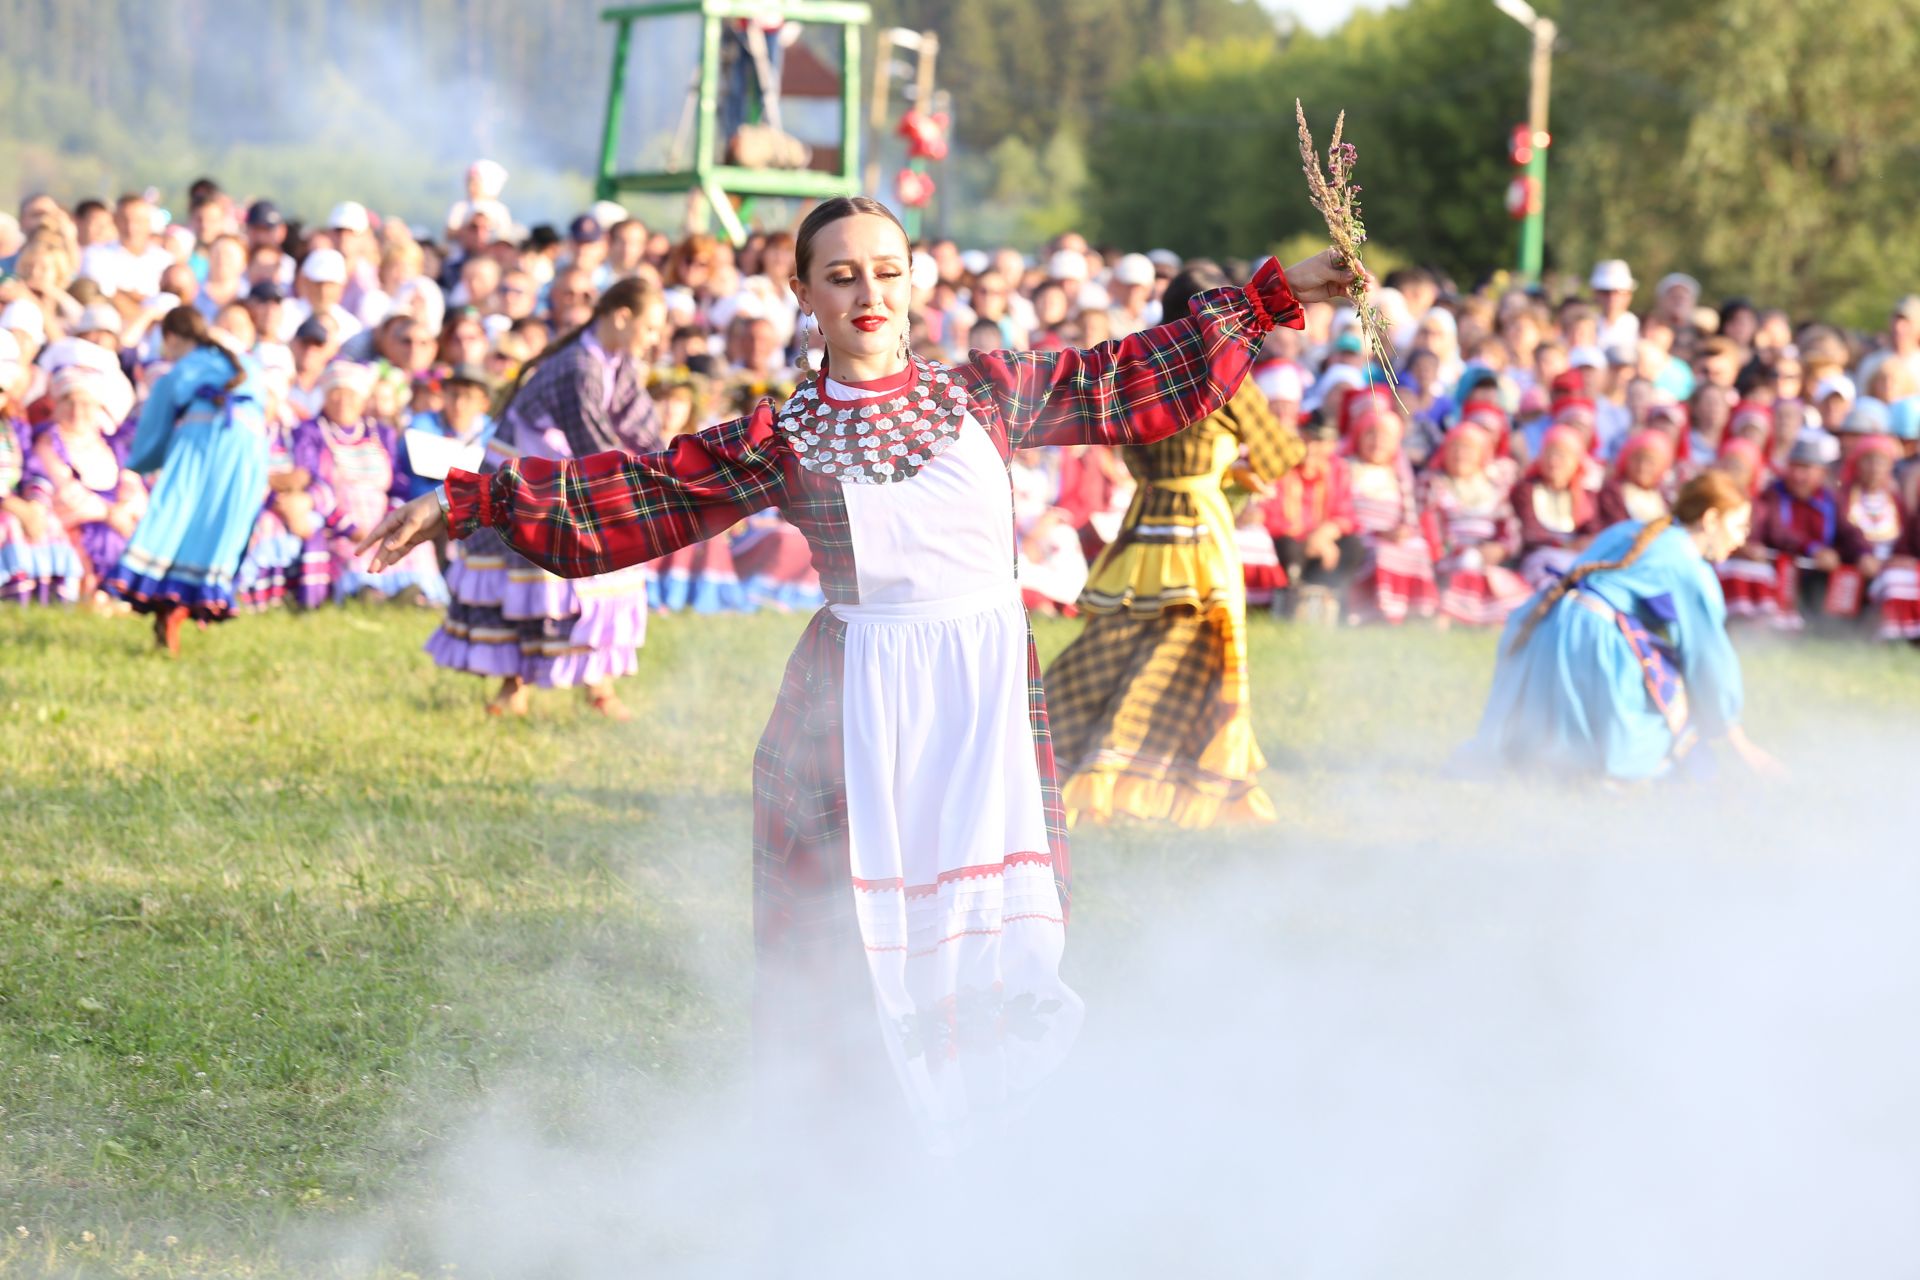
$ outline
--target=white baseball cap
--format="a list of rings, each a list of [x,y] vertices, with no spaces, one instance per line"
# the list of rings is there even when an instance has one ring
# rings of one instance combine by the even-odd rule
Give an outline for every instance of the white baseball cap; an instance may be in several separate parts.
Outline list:
[[[963,268],[968,274],[977,276],[989,270],[992,264],[991,259],[985,251],[973,248],[962,253],[960,257],[960,261]]]
[[[347,277],[346,263],[343,255],[336,249],[322,248],[311,252],[301,264],[300,273],[301,278],[316,283],[345,284]]]
[[[1163,248],[1157,248],[1149,251],[1145,256],[1157,267],[1170,268],[1177,271],[1183,264],[1180,255],[1171,250]]]
[[[1697,279],[1685,273],[1673,271],[1660,280],[1655,293],[1662,296],[1673,286],[1685,286],[1696,299],[1701,295],[1701,287]]]
[[[1852,378],[1842,373],[1831,373],[1820,379],[1813,391],[1812,402],[1818,404],[1835,395],[1839,395],[1851,402],[1858,398],[1857,387]]]
[[[346,201],[336,205],[330,214],[327,225],[331,228],[353,232],[365,232],[370,230],[370,216],[364,205],[353,201]]]
[[[1085,281],[1089,273],[1088,262],[1085,254],[1071,249],[1063,249],[1056,252],[1049,258],[1047,278],[1057,281],[1071,280]]]
[[[1575,347],[1569,354],[1568,359],[1569,367],[1576,369],[1604,369],[1608,367],[1608,361],[1605,352],[1598,346],[1587,345]]]
[[[1145,254],[1129,253],[1120,258],[1113,268],[1112,277],[1114,283],[1129,286],[1151,286],[1156,280],[1155,264]]]
[[[1636,286],[1630,267],[1624,259],[1601,260],[1594,268],[1589,281],[1591,289],[1607,291],[1632,291]]]

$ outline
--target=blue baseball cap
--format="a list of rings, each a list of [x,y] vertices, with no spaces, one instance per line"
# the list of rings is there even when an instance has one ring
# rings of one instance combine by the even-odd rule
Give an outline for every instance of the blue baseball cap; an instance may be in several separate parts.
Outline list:
[[[1892,402],[1888,407],[1888,430],[1900,440],[1920,440],[1920,394]]]

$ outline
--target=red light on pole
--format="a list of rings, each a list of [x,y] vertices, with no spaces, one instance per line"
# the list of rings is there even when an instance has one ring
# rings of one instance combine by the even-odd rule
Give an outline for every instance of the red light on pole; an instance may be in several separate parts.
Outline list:
[[[1511,131],[1509,151],[1511,161],[1515,166],[1524,167],[1532,162],[1535,146],[1537,140],[1535,132],[1529,125],[1515,125]]]

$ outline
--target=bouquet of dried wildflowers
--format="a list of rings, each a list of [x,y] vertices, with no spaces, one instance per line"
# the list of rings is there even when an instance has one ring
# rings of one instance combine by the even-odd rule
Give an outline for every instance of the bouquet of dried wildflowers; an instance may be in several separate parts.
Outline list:
[[[1382,368],[1389,383],[1397,389],[1395,362],[1382,316],[1369,297],[1368,278],[1359,252],[1367,237],[1358,196],[1362,188],[1350,180],[1357,162],[1357,147],[1343,140],[1344,110],[1337,117],[1328,148],[1326,166],[1323,170],[1301,103],[1295,99],[1300,147],[1311,201],[1326,221],[1331,244],[1355,279],[1347,292],[1355,307],[1369,360]]]

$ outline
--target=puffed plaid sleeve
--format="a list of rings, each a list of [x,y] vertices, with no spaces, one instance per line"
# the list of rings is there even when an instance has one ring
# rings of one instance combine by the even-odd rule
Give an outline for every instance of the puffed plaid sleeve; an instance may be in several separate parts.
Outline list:
[[[762,404],[751,416],[674,440],[665,451],[644,455],[610,452],[569,460],[518,458],[487,477],[454,469],[448,475],[449,525],[455,537],[465,537],[481,527],[495,528],[515,550],[553,573],[566,577],[586,577],[647,561],[709,537],[770,506],[780,505],[785,475],[777,454],[771,406]]]
[[[994,403],[1005,420],[1012,449],[1079,444],[1129,445],[1157,442],[1220,409],[1244,379],[1267,333],[1276,325],[1303,328],[1303,314],[1278,263],[1269,258],[1245,287],[1228,287],[1197,296],[1191,315],[1087,350],[975,352],[958,370],[976,394]]]

